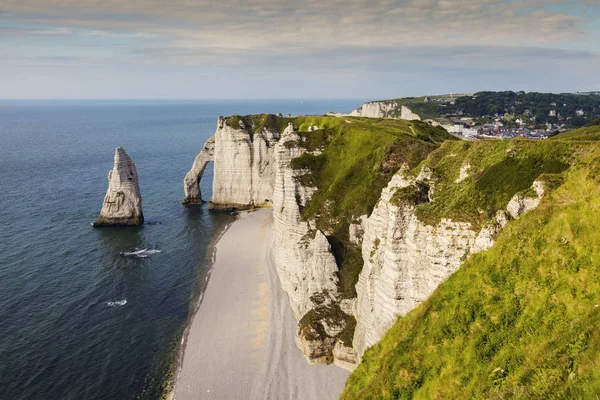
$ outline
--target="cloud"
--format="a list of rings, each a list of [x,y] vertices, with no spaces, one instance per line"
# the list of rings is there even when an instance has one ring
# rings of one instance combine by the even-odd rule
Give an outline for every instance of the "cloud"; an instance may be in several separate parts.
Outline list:
[[[177,38],[233,48],[293,47],[298,45],[331,48],[339,45],[388,46],[415,44],[433,45],[437,43],[470,44],[505,44],[510,41],[545,44],[573,40],[586,35],[587,10],[598,5],[573,6],[573,1],[551,0],[547,1],[535,0],[514,1],[500,0],[417,0],[398,1],[332,0],[306,0],[302,2],[288,0],[260,1],[222,0],[218,2],[177,0],[166,2],[159,0],[131,0],[127,2],[112,0],[99,2],[91,0],[5,0],[4,10],[23,20],[45,24],[86,28],[100,32],[124,31],[131,30],[163,35],[171,35]]]
[[[142,32],[120,32],[100,30],[83,30],[77,33],[81,36],[94,36],[98,37],[121,38],[147,38],[145,39],[156,38],[160,35],[150,33]]]
[[[270,74],[285,76],[286,81],[329,76],[358,86],[358,81],[374,81],[383,75],[390,81],[428,75],[443,83],[446,75],[454,77],[455,81],[469,83],[472,76],[479,76],[480,81],[487,82],[486,74],[511,83],[563,79],[565,86],[571,83],[570,68],[578,73],[577,81],[583,81],[593,69],[600,67],[600,40],[597,27],[600,16],[600,3],[596,0],[308,0],[300,2],[289,0],[195,0],[127,0],[3,0],[0,12],[0,43],[3,47],[3,65],[81,69],[100,68],[120,70],[121,66],[146,71],[153,69],[200,71],[222,70],[232,74]],[[379,83],[377,88],[387,88],[386,84]]]
[[[73,33],[72,29],[68,28],[60,27],[62,28],[41,29],[39,30],[31,30],[25,31],[29,34],[33,35],[52,36],[59,36],[70,35]]]

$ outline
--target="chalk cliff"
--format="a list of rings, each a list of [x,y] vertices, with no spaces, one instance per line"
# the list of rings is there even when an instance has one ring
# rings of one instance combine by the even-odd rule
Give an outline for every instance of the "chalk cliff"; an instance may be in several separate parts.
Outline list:
[[[399,316],[406,314],[424,300],[459,267],[468,256],[491,247],[497,234],[509,220],[535,207],[544,192],[543,183],[535,182],[531,189],[507,198],[499,210],[494,202],[488,210],[474,210],[476,220],[485,214],[480,224],[444,217],[437,222],[420,219],[416,211],[419,204],[432,202],[440,192],[450,193],[460,184],[462,192],[472,190],[478,194],[478,187],[503,156],[507,167],[511,167],[520,153],[499,148],[491,159],[475,159],[486,150],[465,142],[453,142],[435,160],[440,164],[419,167],[419,174],[412,170],[444,141],[451,138],[444,130],[416,121],[395,121],[398,130],[390,138],[390,121],[361,120],[321,117],[282,118],[262,115],[258,116],[220,118],[214,135],[202,149],[185,181],[185,185],[196,186],[205,165],[212,158],[215,162],[212,207],[219,208],[273,207],[275,243],[274,254],[277,271],[283,288],[288,295],[293,312],[299,321],[297,344],[311,362],[333,362],[351,370],[366,348],[376,343]],[[340,257],[359,257],[359,266],[350,286],[342,289],[343,271]],[[322,168],[334,175],[339,165],[322,166],[336,157],[345,172],[321,188],[317,188]],[[361,190],[352,195],[352,209],[363,210],[348,217],[338,207],[341,201],[350,201],[349,191],[359,189],[361,184],[370,184],[368,191]],[[335,190],[342,190],[339,202],[325,200],[315,209],[313,198],[326,198]],[[186,186],[186,196],[198,200],[201,194]],[[373,145],[373,135],[378,135],[379,147],[365,150],[364,146]],[[415,137],[415,132],[429,136],[427,142]],[[443,171],[443,166],[451,163],[454,172]],[[359,205],[368,201],[370,195],[373,199],[369,207]],[[362,144],[348,144],[347,138],[352,138]],[[339,226],[345,226],[345,234],[340,235]],[[338,254],[332,248],[337,242]],[[357,254],[349,252],[354,245]]]
[[[302,186],[296,177],[303,172],[290,169],[290,161],[304,152],[299,146],[290,145],[301,139],[293,130],[293,125],[289,125],[282,134],[281,140],[275,148],[276,153],[275,164],[275,184],[273,198],[273,208],[276,264],[283,288],[289,294],[291,306],[298,320],[315,306],[312,296],[317,293],[327,293],[325,302],[330,303],[337,300],[337,275],[338,269],[327,240],[323,233],[311,225],[311,221],[302,220],[301,211],[316,188]]]
[[[364,265],[357,286],[357,298],[354,311],[358,322],[354,337],[354,348],[360,356],[367,347],[374,345],[394,323],[398,317],[406,314],[431,295],[438,285],[458,269],[467,256],[489,248],[493,245],[495,236],[506,224],[510,217],[508,212],[501,211],[483,228],[475,229],[468,223],[442,219],[439,224],[429,225],[420,221],[415,214],[415,204],[393,198],[398,189],[412,188],[424,181],[408,177],[404,170],[396,174],[383,192],[380,200],[370,217],[366,221],[362,245]],[[510,214],[514,219],[524,212],[534,209],[537,204],[526,207],[510,206]],[[518,202],[522,195],[514,195],[511,204]],[[542,182],[535,182],[534,187],[543,187]],[[423,201],[429,201],[426,192]],[[542,194],[536,198],[538,204]]]
[[[113,169],[108,173],[108,188],[102,206],[100,215],[92,225],[96,227],[111,226],[138,226],[143,224],[144,220],[142,209],[142,201],[140,193],[137,170],[133,162],[121,146],[115,150]]]
[[[418,114],[414,113],[407,107],[403,105],[400,106],[397,102],[391,101],[376,101],[365,103],[347,115],[351,116],[377,118],[398,118],[408,120],[421,120],[421,118]]]
[[[228,125],[223,117],[219,117],[215,134],[206,143],[194,162],[184,181],[185,198],[182,203],[202,203],[199,185],[206,165],[209,161],[214,161],[213,195],[210,207],[220,209],[243,209],[269,205],[272,199],[275,172],[273,168],[274,158],[274,145],[279,139],[279,131],[271,130],[248,117],[231,120],[233,126]]]
[[[204,172],[206,166],[209,162],[214,160],[215,142],[215,137],[213,136],[207,140],[198,156],[196,157],[190,170],[186,175],[184,179],[184,187],[185,199],[181,202],[184,204],[201,204],[204,202],[201,196],[199,184]]]

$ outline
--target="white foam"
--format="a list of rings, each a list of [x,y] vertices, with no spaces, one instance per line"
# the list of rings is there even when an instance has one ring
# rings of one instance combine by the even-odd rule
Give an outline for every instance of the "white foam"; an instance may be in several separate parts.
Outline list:
[[[122,300],[110,301],[107,302],[107,305],[110,307],[124,306],[123,305],[127,304],[127,300],[125,299]]]
[[[145,258],[151,255],[162,252],[158,249],[149,249],[145,248],[143,249],[137,249],[133,251],[127,252],[122,252],[120,253],[122,256],[131,257]]]

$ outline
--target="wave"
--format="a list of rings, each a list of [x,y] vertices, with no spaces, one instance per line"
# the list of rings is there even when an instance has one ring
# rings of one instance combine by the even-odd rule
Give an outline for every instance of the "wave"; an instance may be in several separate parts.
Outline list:
[[[124,306],[123,305],[127,304],[127,300],[125,299],[122,300],[110,301],[107,302],[107,305],[110,307]]]
[[[137,249],[133,251],[127,252],[121,252],[120,254],[123,256],[128,257],[132,257],[145,258],[154,254],[159,253],[162,251],[158,249],[149,249],[145,248],[143,249]]]

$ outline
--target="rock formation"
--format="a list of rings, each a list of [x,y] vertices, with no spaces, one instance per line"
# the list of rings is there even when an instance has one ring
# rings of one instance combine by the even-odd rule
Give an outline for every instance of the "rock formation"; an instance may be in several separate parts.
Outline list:
[[[351,112],[351,113],[347,115],[351,116],[377,118],[398,118],[408,120],[421,120],[421,117],[417,114],[412,112],[409,108],[403,105],[401,106],[398,114],[399,103],[392,101],[377,101],[366,103]]]
[[[181,202],[184,204],[200,204],[204,203],[201,194],[199,184],[204,172],[206,166],[211,160],[213,162],[215,146],[215,139],[213,135],[207,140],[198,156],[194,160],[191,170],[186,175],[184,179],[184,185],[185,199]]]
[[[142,209],[142,201],[139,187],[138,176],[135,165],[122,147],[120,147],[115,150],[113,169],[108,173],[108,189],[102,207],[100,215],[92,225],[96,227],[111,226],[138,226],[143,224],[144,220]]]
[[[324,234],[311,226],[310,221],[303,221],[301,211],[316,189],[309,187],[304,187],[295,179],[297,172],[290,167],[290,161],[303,153],[298,147],[288,146],[285,144],[299,139],[291,127],[284,131],[281,141],[276,147],[276,172],[273,202],[274,232],[276,241],[275,252],[276,264],[283,288],[289,294],[291,306],[298,320],[316,305],[310,298],[315,294],[327,291],[328,295],[325,301],[329,303],[337,298],[337,275],[338,269],[334,258],[329,249],[329,244]]]
[[[429,297],[437,287],[458,269],[467,256],[490,248],[494,243],[495,236],[506,224],[510,217],[514,218],[536,207],[543,193],[543,183],[535,181],[532,187],[539,196],[523,205],[521,194],[515,195],[507,207],[507,211],[502,210],[482,229],[474,230],[470,223],[442,219],[440,223],[434,226],[424,224],[415,216],[415,206],[410,204],[394,204],[392,197],[397,189],[405,188],[421,180],[428,181],[430,173],[424,168],[418,178],[410,178],[403,169],[395,175],[384,190],[376,207],[366,221],[362,245],[364,265],[356,285],[357,295],[354,311],[357,321],[353,343],[358,356],[362,356],[366,348],[375,344],[395,322],[399,316],[403,316]],[[471,167],[467,165],[461,171],[461,179]]]
[[[210,207],[218,209],[244,209],[269,205],[272,200],[275,173],[273,168],[274,160],[274,145],[279,139],[279,132],[260,127],[255,133],[253,126],[240,120],[240,124],[237,128],[228,126],[223,117],[219,117],[215,134],[207,141],[184,180],[185,198],[182,203],[202,203],[199,185],[205,167],[208,162],[214,161],[213,193]]]

